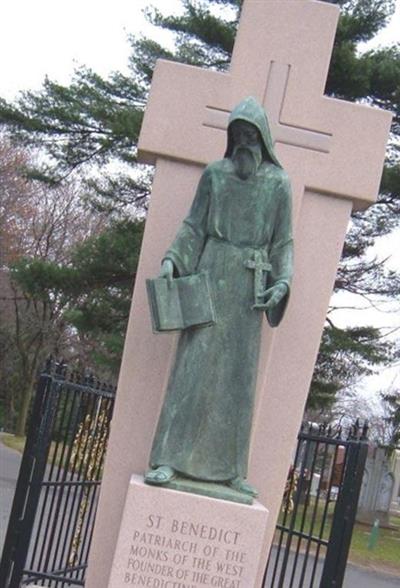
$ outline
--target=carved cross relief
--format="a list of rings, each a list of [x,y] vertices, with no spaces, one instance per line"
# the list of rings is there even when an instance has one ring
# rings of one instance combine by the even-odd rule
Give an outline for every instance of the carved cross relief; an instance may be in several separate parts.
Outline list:
[[[245,96],[253,95],[266,109],[272,129],[278,156],[291,177],[297,176],[297,187],[301,192],[306,188],[319,193],[351,198],[356,206],[364,207],[375,199],[379,184],[382,166],[382,155],[378,155],[377,143],[385,144],[391,117],[389,113],[323,96],[339,13],[337,6],[313,0],[245,0],[229,71],[224,73],[163,61],[157,64],[139,143],[139,156],[143,162],[154,163],[159,156],[204,165],[223,156],[226,140],[226,130],[229,113]]]
[[[285,99],[291,67],[289,64],[282,64],[272,61],[270,65],[263,97],[261,101],[268,114],[275,143],[281,143],[327,153],[329,153],[332,133],[326,133],[283,122],[281,117],[284,106]],[[203,125],[212,128],[220,129],[226,132],[230,111],[219,109],[207,105]]]

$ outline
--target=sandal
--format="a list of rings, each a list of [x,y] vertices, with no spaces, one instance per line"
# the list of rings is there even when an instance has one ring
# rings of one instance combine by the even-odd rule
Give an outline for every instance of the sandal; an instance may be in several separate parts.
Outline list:
[[[155,485],[163,485],[169,482],[175,478],[176,474],[174,470],[169,466],[158,466],[157,468],[150,470],[146,473],[144,477],[144,481],[148,484]]]

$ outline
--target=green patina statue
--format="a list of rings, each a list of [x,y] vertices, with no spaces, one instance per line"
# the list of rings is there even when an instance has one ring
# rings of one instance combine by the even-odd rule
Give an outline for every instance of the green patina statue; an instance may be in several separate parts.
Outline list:
[[[150,464],[145,480],[148,484],[169,485],[177,477],[223,485],[251,498],[258,492],[246,482],[249,446],[259,353],[261,328],[264,312],[270,325],[275,328],[282,319],[288,300],[293,266],[292,254],[291,199],[290,182],[274,153],[272,139],[265,111],[254,98],[248,97],[235,108],[229,119],[227,148],[225,158],[207,166],[200,180],[193,204],[162,264],[161,276],[171,282],[174,278],[207,271],[217,321],[213,325],[181,330],[176,356],[152,448]]]

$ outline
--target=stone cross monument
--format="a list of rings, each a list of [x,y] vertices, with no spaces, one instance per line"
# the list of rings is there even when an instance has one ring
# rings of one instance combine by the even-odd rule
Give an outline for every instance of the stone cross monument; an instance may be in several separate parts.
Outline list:
[[[267,507],[269,514],[266,533],[255,527],[253,548],[260,554],[258,575],[265,563],[274,530],[298,429],[300,424],[351,210],[364,208],[374,201],[378,191],[391,118],[388,112],[323,96],[339,12],[338,6],[312,0],[245,0],[229,72],[221,73],[164,61],[157,63],[139,143],[141,161],[157,164],[123,358],[116,404],[86,584],[87,588],[103,588],[107,586],[120,527],[127,490],[131,474],[143,475],[148,463],[150,449],[174,353],[175,337],[152,334],[145,289],[145,279],[158,274],[161,260],[191,202],[204,164],[222,158],[225,148],[227,119],[230,111],[246,96],[252,95],[263,105],[268,113],[276,143],[275,150],[292,183],[294,203],[295,272],[292,293],[285,319],[277,332],[264,325],[250,457],[249,479],[260,491],[260,509]],[[176,496],[174,491],[148,488],[158,509],[168,509],[160,492]],[[213,500],[210,512],[228,516],[225,503]],[[237,584],[242,588],[261,585],[260,574],[254,584]]]

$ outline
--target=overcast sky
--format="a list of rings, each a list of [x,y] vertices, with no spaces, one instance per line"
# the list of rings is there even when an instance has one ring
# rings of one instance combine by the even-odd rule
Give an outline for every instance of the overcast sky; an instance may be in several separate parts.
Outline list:
[[[0,96],[11,99],[21,90],[39,88],[43,79],[46,74],[59,82],[68,82],[75,66],[81,64],[89,66],[104,75],[113,70],[123,69],[126,65],[130,50],[127,38],[128,33],[148,32],[149,28],[142,13],[143,9],[150,5],[158,6],[166,13],[179,10],[181,5],[180,0],[106,0],[6,0],[2,3],[0,29]],[[385,43],[396,40],[400,41],[400,0],[397,0],[397,10],[386,32],[380,36],[381,42]]]
[[[142,10],[150,5],[161,7],[167,12],[179,10],[181,3],[177,0],[156,0],[149,2],[142,0],[7,0],[3,3],[0,30],[0,95],[11,99],[21,90],[39,88],[46,74],[58,81],[67,83],[74,68],[78,65],[85,64],[104,76],[111,71],[125,69],[130,52],[130,47],[127,38],[129,33],[147,32],[153,28],[146,23]]]
[[[127,36],[131,33],[155,34],[153,30],[146,22],[142,12],[149,5],[159,6],[166,13],[180,10],[180,0],[154,0],[150,2],[143,0],[7,0],[2,4],[0,28],[0,96],[12,100],[21,90],[39,89],[45,76],[62,83],[68,83],[75,66],[86,65],[105,76],[112,70],[125,70],[130,50]],[[400,232],[396,234],[383,240],[379,248],[379,255],[390,257],[389,264],[400,269]],[[396,12],[385,32],[379,36],[378,43],[383,44],[400,41],[400,0],[396,0]],[[369,311],[360,322],[365,322],[365,316],[371,317],[377,326],[400,326],[400,312],[385,314]],[[359,314],[350,311],[341,314],[337,320],[341,323],[352,323],[360,321]],[[385,377],[386,384],[392,382],[399,368],[390,370]],[[160,39],[168,39],[167,32]],[[380,386],[378,381],[372,386]],[[400,386],[400,375],[397,381]]]

